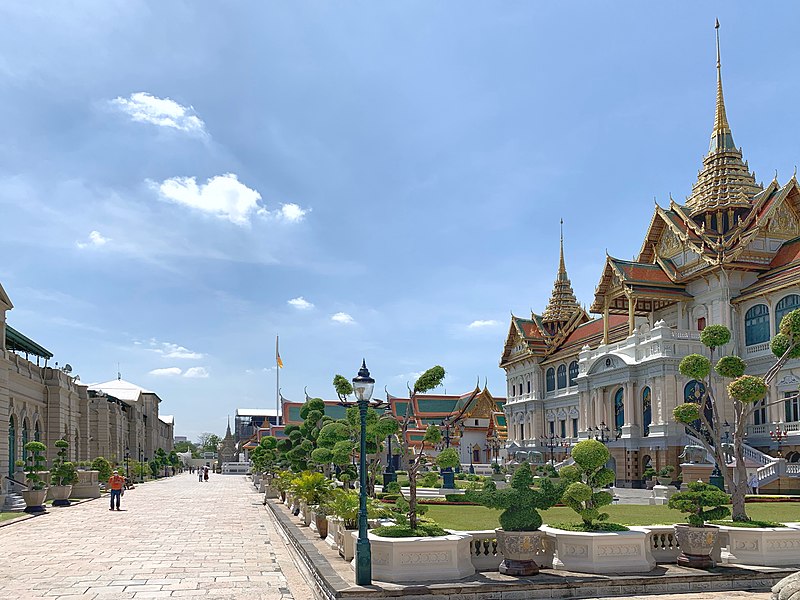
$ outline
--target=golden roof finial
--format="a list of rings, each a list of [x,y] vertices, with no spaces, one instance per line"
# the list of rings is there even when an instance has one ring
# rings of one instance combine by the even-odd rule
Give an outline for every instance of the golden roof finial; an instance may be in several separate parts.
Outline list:
[[[560,258],[558,274],[558,279],[564,281],[562,280],[567,280],[567,275],[565,265],[563,243],[564,240],[563,235],[563,217],[560,220]]]
[[[719,34],[719,22],[717,18],[715,22],[717,57],[716,69],[717,67],[717,83],[716,106],[714,125],[711,138],[710,152],[725,150],[735,149],[731,131],[727,119],[724,101],[721,73],[721,60]]]
[[[560,226],[561,231],[560,240],[560,256],[558,272],[551,297],[548,305],[542,315],[542,322],[545,324],[552,324],[557,328],[561,324],[566,323],[569,319],[579,308],[576,298],[566,271],[564,256],[563,235],[563,219],[560,219]]]

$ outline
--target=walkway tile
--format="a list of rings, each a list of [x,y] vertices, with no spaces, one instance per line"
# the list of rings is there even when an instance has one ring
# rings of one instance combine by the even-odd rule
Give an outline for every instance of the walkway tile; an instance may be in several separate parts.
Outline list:
[[[59,509],[50,508],[47,514],[0,529],[0,598],[19,600],[47,599],[52,600],[92,599],[207,598],[238,600],[306,600],[312,597],[311,591],[294,569],[287,549],[276,532],[269,514],[260,503],[251,483],[243,476],[212,475],[209,481],[201,483],[192,475],[186,474],[138,486],[126,492],[122,500],[122,511],[109,511],[106,498]]]

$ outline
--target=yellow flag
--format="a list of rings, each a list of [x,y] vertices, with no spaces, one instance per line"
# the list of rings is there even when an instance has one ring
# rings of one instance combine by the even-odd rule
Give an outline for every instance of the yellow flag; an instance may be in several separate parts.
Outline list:
[[[276,363],[278,368],[283,368],[283,362],[280,356],[279,351],[279,338],[280,337],[276,336]]]

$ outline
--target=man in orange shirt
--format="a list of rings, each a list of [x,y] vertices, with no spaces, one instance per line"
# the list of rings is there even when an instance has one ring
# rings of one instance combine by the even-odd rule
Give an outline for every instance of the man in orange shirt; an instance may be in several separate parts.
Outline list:
[[[122,492],[124,486],[125,478],[119,474],[118,470],[114,470],[113,473],[108,482],[111,494],[110,499],[110,510],[114,510],[115,506],[115,498],[116,500],[116,510],[120,511],[120,503]]]

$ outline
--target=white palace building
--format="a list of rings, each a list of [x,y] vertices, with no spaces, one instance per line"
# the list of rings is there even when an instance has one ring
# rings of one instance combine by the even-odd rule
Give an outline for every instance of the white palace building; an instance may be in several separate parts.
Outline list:
[[[734,140],[727,120],[718,57],[716,109],[709,150],[685,204],[656,205],[637,258],[630,262],[607,255],[590,309],[600,317],[592,319],[576,300],[565,266],[562,237],[560,261],[552,296],[544,312],[525,318],[513,316],[500,362],[507,375],[506,413],[510,454],[534,451],[549,459],[551,448],[558,460],[565,458],[570,445],[591,436],[607,439],[619,486],[639,486],[645,467],[679,466],[682,449],[692,441],[672,418],[673,407],[695,395],[700,382],[686,380],[678,371],[679,361],[689,353],[707,353],[698,338],[705,325],[722,324],[732,329],[732,342],[721,351],[737,354],[746,360],[749,374],[763,374],[774,361],[768,345],[785,313],[800,307],[800,188],[796,175],[786,182],[757,183]],[[758,409],[748,430],[746,456],[766,489],[800,489],[800,401],[794,399]],[[789,361],[769,389],[768,402],[796,394],[800,380],[800,360]],[[787,435],[779,443],[769,434],[778,430]],[[715,383],[718,397],[726,393],[722,382]]]

